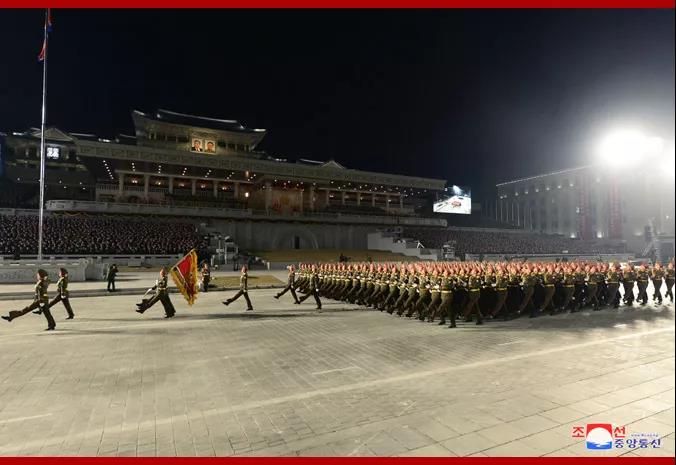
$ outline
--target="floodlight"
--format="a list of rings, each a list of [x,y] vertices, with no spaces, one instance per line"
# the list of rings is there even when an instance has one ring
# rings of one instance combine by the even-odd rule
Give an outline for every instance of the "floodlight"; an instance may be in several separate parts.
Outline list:
[[[600,156],[603,161],[614,166],[630,166],[641,162],[645,155],[650,144],[648,140],[640,131],[634,130],[619,130],[610,134],[603,139],[600,145],[599,150]]]

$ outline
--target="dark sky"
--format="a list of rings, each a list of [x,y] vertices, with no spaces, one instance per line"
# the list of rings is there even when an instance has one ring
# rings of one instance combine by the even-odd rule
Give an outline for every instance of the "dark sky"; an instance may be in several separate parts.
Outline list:
[[[495,182],[588,163],[598,139],[615,126],[641,128],[647,133],[674,140],[674,10],[338,10],[54,10],[54,31],[50,37],[48,124],[73,132],[91,132],[106,137],[133,132],[129,110],[162,108],[187,113],[240,120],[246,125],[270,130],[260,149],[289,158],[334,159],[348,167],[441,178],[482,191]],[[41,67],[36,58],[41,44],[41,10],[0,10],[0,131],[22,130],[40,123]]]

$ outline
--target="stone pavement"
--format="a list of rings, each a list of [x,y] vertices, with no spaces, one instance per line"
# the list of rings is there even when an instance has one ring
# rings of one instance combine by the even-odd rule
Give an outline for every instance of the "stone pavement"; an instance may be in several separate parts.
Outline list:
[[[241,300],[227,308],[219,303],[232,292],[202,293],[192,309],[176,295],[172,295],[178,314],[166,321],[159,306],[141,316],[133,312],[134,296],[83,297],[71,299],[77,319],[65,322],[63,308],[54,308],[58,330],[44,333],[44,317],[28,315],[0,326],[0,455],[130,456],[231,456],[235,455],[366,456],[500,456],[657,455],[674,456],[674,306],[647,306],[490,323],[480,327],[465,323],[455,330],[328,301],[322,314],[314,312],[312,304],[292,305],[290,296],[274,301],[272,289],[250,292],[256,311],[247,313]],[[659,449],[586,451],[583,440],[571,437],[572,427],[589,423],[626,424],[627,432],[656,433],[663,439]],[[0,301],[2,313],[27,301]]]

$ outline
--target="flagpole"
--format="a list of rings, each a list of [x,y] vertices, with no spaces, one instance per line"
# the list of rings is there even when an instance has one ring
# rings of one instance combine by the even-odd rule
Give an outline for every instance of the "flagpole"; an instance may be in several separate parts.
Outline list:
[[[48,39],[48,31],[49,11],[47,8],[45,12],[44,35],[44,41],[43,45],[44,49],[43,68],[42,103],[41,132],[40,155],[40,185],[39,208],[38,241],[38,250],[37,261],[41,264],[43,257],[42,251],[43,245],[43,228],[44,206],[45,174],[45,136],[46,114],[47,71]]]

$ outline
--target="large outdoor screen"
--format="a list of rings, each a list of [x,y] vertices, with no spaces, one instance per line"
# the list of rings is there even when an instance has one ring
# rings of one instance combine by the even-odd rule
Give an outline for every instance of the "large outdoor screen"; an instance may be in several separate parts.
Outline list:
[[[471,214],[471,190],[467,187],[462,187],[453,185],[444,189],[444,192],[439,195],[439,199],[433,205],[433,211],[436,213],[446,213]]]

